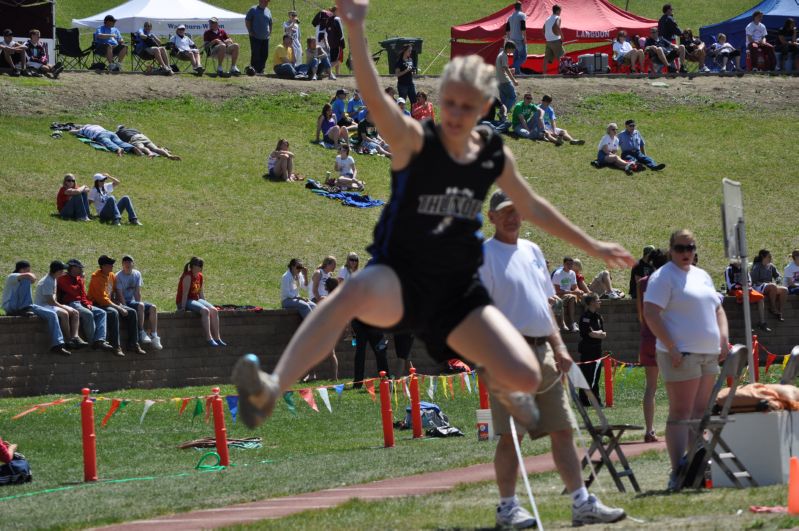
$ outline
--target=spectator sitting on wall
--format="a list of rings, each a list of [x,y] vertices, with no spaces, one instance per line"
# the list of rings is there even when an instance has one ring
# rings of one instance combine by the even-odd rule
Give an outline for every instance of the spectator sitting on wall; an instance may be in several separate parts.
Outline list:
[[[52,352],[67,356],[71,354],[66,348],[64,337],[60,326],[57,312],[50,308],[34,304],[31,294],[32,283],[36,282],[36,277],[31,271],[31,267],[28,261],[23,260],[16,262],[14,271],[6,279],[2,299],[2,308],[8,316],[38,316],[46,321],[50,336],[50,347]]]
[[[66,347],[73,350],[89,345],[79,337],[80,325],[80,315],[78,310],[57,301],[57,279],[66,274],[66,265],[62,262],[57,260],[50,263],[49,274],[44,276],[37,282],[34,294],[34,304],[56,312],[58,316],[63,337],[66,339]]]
[[[145,354],[139,343],[138,317],[135,309],[126,306],[115,300],[115,275],[113,271],[114,259],[106,255],[101,255],[98,260],[99,269],[92,273],[89,284],[87,296],[94,306],[101,308],[106,312],[108,342],[116,349],[115,354],[120,357],[124,356],[121,346],[120,325],[120,320],[124,318],[127,326],[127,351],[139,354]]]
[[[121,66],[128,51],[128,47],[117,28],[115,28],[116,19],[110,14],[105,16],[103,25],[97,28],[94,34],[93,41],[93,46],[96,53],[101,56],[105,57],[108,63],[108,70],[112,72],[117,72],[121,71]]]
[[[86,340],[91,342],[93,350],[99,349],[112,352],[117,350],[106,341],[106,313],[102,309],[93,307],[91,301],[87,298],[84,279],[83,265],[78,259],[72,259],[67,262],[67,274],[58,278],[56,282],[56,293],[58,302],[71,307],[79,312],[81,325]]]
[[[761,249],[753,260],[753,264],[751,270],[752,287],[767,297],[769,305],[769,312],[776,316],[779,321],[784,321],[783,314],[783,309],[787,299],[788,291],[787,287],[780,284],[781,278],[776,268],[772,262],[772,254],[766,249]]]
[[[572,145],[582,145],[586,142],[584,140],[574,139],[567,130],[557,127],[557,118],[552,105],[552,97],[549,95],[543,95],[540,107],[543,112],[544,130],[546,135],[548,135],[556,145],[561,145],[564,141],[568,141]]]
[[[204,72],[204,68],[201,63],[200,57],[201,55],[200,51],[190,36],[186,34],[186,26],[182,24],[175,29],[176,33],[172,37],[170,41],[174,46],[174,54],[178,59],[191,61],[195,76],[201,76]]]
[[[222,66],[226,55],[231,56],[231,67],[229,71],[229,75],[237,76],[241,74],[237,64],[239,52],[239,45],[232,40],[224,29],[220,27],[216,17],[212,17],[209,21],[209,29],[204,32],[203,38],[205,50],[209,57],[215,57],[218,65],[217,70],[217,75],[221,77],[226,76]]]
[[[308,271],[301,260],[297,258],[292,258],[289,263],[286,271],[281,278],[281,284],[280,295],[282,308],[287,309],[297,309],[301,318],[305,318],[310,312],[316,308],[316,304],[307,298],[302,296],[303,291],[307,293],[310,292]]]
[[[316,80],[320,77],[331,74],[331,65],[326,51],[322,47],[318,45],[316,38],[311,37],[307,39],[306,59],[307,73],[311,80]]]
[[[149,21],[145,21],[142,27],[135,34],[136,38],[134,45],[134,52],[138,55],[145,53],[151,58],[155,59],[160,66],[158,73],[166,75],[173,75],[166,49],[162,44],[160,40],[152,31],[152,23]]]
[[[735,297],[739,305],[743,303],[743,274],[739,260],[733,259],[725,270],[724,273],[727,295]],[[761,331],[768,332],[772,331],[768,327],[765,315],[765,306],[764,302],[765,296],[751,287],[751,276],[747,274],[749,277],[749,303],[757,305],[758,312],[760,320],[758,326]]]
[[[686,60],[698,63],[700,72],[708,72],[711,70],[705,65],[706,51],[705,44],[699,38],[694,36],[690,28],[685,28],[679,42],[685,47],[686,52],[685,56]]]
[[[792,261],[786,265],[783,276],[783,280],[791,295],[795,295],[799,294],[799,249],[794,249],[791,255]]]
[[[579,332],[579,326],[575,319],[576,315],[576,304],[587,294],[578,288],[576,277],[576,273],[573,269],[574,262],[573,258],[566,256],[563,260],[563,265],[552,274],[552,280],[557,297],[562,301],[563,307],[563,321],[564,325],[563,330],[569,332]]]
[[[176,303],[178,311],[194,312],[200,315],[203,329],[208,347],[223,347],[228,345],[221,339],[219,313],[215,306],[205,299],[203,270],[205,261],[198,257],[193,257],[185,265],[179,281],[176,298]]]
[[[580,259],[574,258],[573,268],[577,276],[578,282],[578,288],[582,291],[587,293],[589,292],[595,294],[601,299],[620,299],[624,297],[624,292],[614,288],[612,284],[612,274],[607,270],[601,270],[592,280],[590,284],[586,284],[582,272],[583,267]]]
[[[770,70],[774,68],[776,61],[774,46],[767,42],[768,30],[762,22],[763,16],[763,11],[756,10],[752,16],[752,21],[746,26],[745,30],[747,47],[751,54],[751,66],[752,70]]]
[[[20,76],[21,72],[28,76],[27,65],[27,52],[25,46],[13,39],[13,31],[9,29],[5,29],[3,33],[3,40],[0,44],[0,53],[2,53],[3,66],[11,69],[10,75],[14,77]]]
[[[166,147],[160,147],[155,144],[145,135],[136,129],[127,127],[123,125],[119,125],[116,132],[117,136],[124,142],[126,142],[141,150],[143,154],[152,157],[156,155],[164,156],[170,160],[174,160],[178,161],[182,158],[172,154]]]
[[[273,58],[274,63],[273,70],[278,77],[284,79],[304,79],[308,76],[299,72],[295,66],[296,61],[292,44],[292,36],[283,34],[282,43],[277,46],[274,51]]]
[[[143,300],[141,292],[143,285],[143,279],[140,271],[134,268],[134,259],[128,255],[122,257],[122,268],[116,273],[115,284],[117,299],[120,303],[134,310],[137,316],[139,333],[139,344],[148,345],[158,350],[163,349],[157,329],[158,325],[158,309],[156,305]]]
[[[663,169],[667,166],[662,163],[658,164],[650,157],[646,154],[645,147],[645,142],[641,134],[636,128],[636,123],[632,118],[625,122],[625,130],[618,135],[619,144],[622,158],[626,160],[635,160],[651,170],[658,171]]]
[[[327,279],[332,277],[336,268],[336,259],[332,256],[326,256],[321,263],[316,269],[311,280],[312,301],[318,305],[329,293],[327,289],[326,282]]]
[[[58,78],[59,74],[63,71],[63,66],[60,62],[56,63],[51,67],[49,64],[49,57],[47,48],[45,43],[40,40],[40,31],[37,29],[31,29],[29,33],[29,39],[25,44],[27,59],[27,66],[30,73],[35,76],[39,76],[43,74],[54,79]]]
[[[390,158],[391,156],[390,147],[380,135],[372,121],[370,120],[368,108],[364,108],[365,113],[358,124],[359,149],[361,153],[380,154]]]
[[[56,203],[59,214],[64,220],[69,219],[83,221],[90,221],[88,196],[90,189],[85,185],[78,187],[76,183],[76,177],[72,174],[66,174],[63,179],[63,183],[57,194]]]

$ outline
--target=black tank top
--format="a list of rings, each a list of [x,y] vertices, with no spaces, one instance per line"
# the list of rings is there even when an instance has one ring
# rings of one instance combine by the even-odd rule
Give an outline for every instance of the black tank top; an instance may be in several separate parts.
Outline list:
[[[483,139],[483,147],[475,160],[468,164],[457,164],[449,155],[442,144],[436,126],[430,121],[424,121],[423,126],[424,136],[422,149],[402,171],[392,171],[391,199],[384,209],[374,231],[374,242],[368,249],[377,263],[387,263],[401,270],[421,270],[425,275],[444,276],[475,273],[482,262],[482,205],[491,186],[504,169],[505,159],[501,137],[488,128],[479,126],[477,130]]]

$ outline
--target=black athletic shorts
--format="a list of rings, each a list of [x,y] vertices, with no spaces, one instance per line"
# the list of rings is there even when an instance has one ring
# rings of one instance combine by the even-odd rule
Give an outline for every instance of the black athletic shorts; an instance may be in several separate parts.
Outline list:
[[[404,312],[400,322],[385,331],[396,333],[411,332],[423,341],[430,356],[439,362],[461,357],[447,345],[447,336],[475,309],[492,304],[492,300],[488,292],[482,284],[476,272],[470,276],[459,276],[450,274],[444,269],[439,274],[407,268],[399,267],[394,264],[374,261],[374,265],[385,265],[391,267],[400,278]]]

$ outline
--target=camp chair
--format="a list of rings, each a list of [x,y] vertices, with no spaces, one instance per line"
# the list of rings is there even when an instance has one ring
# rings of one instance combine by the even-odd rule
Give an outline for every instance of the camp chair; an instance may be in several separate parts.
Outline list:
[[[154,56],[143,49],[140,53],[136,53],[136,50],[139,43],[139,38],[137,33],[133,32],[130,35],[130,46],[131,70],[136,71],[141,71],[145,72],[152,71],[159,67],[159,66]]]
[[[88,57],[91,52],[92,47],[82,50],[80,46],[80,36],[78,28],[56,28],[56,35],[57,41],[56,48],[56,62],[61,62],[64,68],[74,69],[78,68],[85,69],[88,67]]]
[[[201,49],[201,53],[204,57],[203,67],[205,71],[211,73],[208,75],[216,75],[217,70],[216,63],[217,65],[216,57],[211,55],[209,43],[204,43]],[[232,61],[231,56],[226,54],[222,63],[222,67],[226,77],[231,67]],[[212,64],[212,69],[208,68],[209,60]]]
[[[627,492],[621,478],[627,477],[635,492],[642,492],[621,446],[621,437],[627,430],[644,430],[644,427],[624,424],[609,424],[597,399],[589,387],[581,389],[588,398],[593,415],[598,421],[598,425],[593,422],[586,406],[582,405],[576,388],[570,376],[569,381],[569,387],[573,402],[584,425],[585,430],[591,438],[591,443],[581,462],[581,469],[589,468],[589,474],[585,481],[585,486],[589,488],[604,465],[608,470],[616,486],[620,492]],[[612,458],[614,452],[623,470],[618,470]],[[598,454],[598,459],[593,458],[594,454]]]
[[[735,419],[728,417],[740,376],[747,364],[748,349],[743,345],[735,345],[730,351],[714,386],[707,406],[702,418],[679,421],[678,424],[688,425],[692,428],[695,435],[689,446],[686,456],[685,466],[680,467],[676,480],[676,492],[685,488],[700,488],[704,481],[704,476],[701,472],[710,460],[715,462],[737,488],[743,488],[745,482],[754,487],[758,486],[754,479],[721,436],[724,426]],[[719,392],[725,384],[729,376],[732,382],[727,397],[717,415],[713,414]],[[721,447],[722,453],[717,452],[717,447]]]
[[[168,35],[167,41],[164,45],[167,50],[172,61],[172,65],[177,67],[181,73],[194,71],[190,60],[183,59],[178,56],[178,52],[173,42],[171,40],[173,35]],[[189,37],[193,42],[193,37],[187,33],[185,35]],[[201,48],[201,56],[205,53]]]
[[[794,381],[796,378],[799,371],[799,345],[794,347],[789,355],[789,360],[785,367],[780,383],[782,384],[793,385]]]

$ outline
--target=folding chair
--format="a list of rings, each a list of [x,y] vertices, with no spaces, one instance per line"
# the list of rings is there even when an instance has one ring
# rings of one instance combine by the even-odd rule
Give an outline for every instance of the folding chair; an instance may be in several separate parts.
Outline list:
[[[88,68],[88,57],[92,50],[92,47],[82,50],[80,46],[80,36],[78,28],[56,28],[56,36],[57,40],[56,49],[56,61],[61,62],[64,67],[71,69],[80,68],[84,69]]]
[[[586,407],[582,405],[573,382],[569,378],[569,387],[573,402],[582,420],[585,431],[591,436],[591,444],[581,462],[582,469],[589,468],[589,474],[585,481],[585,486],[589,488],[604,465],[608,470],[616,486],[620,492],[627,492],[621,478],[627,477],[635,492],[642,492],[621,446],[621,437],[627,430],[645,430],[642,426],[622,424],[609,424],[597,399],[590,388],[583,390],[588,398],[595,417],[599,420],[599,425],[595,425]],[[614,452],[623,470],[618,470],[612,458]],[[593,459],[594,453],[598,454],[598,459]]]
[[[204,69],[212,75],[216,75],[217,70],[216,63],[216,57],[211,55],[210,47],[207,43],[202,46],[201,51],[202,55],[205,57],[203,64]],[[226,54],[222,63],[222,67],[226,77],[231,67],[232,61],[231,56]],[[209,61],[211,61],[213,68],[209,70],[208,65]]]
[[[171,40],[172,36],[170,34],[167,41],[164,45],[167,50],[172,61],[172,66],[177,66],[178,70],[182,73],[193,71],[192,65],[190,60],[179,58],[177,49]],[[186,32],[186,36],[193,40],[192,36]],[[201,56],[205,53],[201,50]]]
[[[131,70],[146,72],[155,70],[159,66],[154,56],[143,49],[140,53],[136,53],[139,40],[138,34],[132,32],[130,35],[131,38],[130,43]]]
[[[785,367],[780,383],[783,384],[792,385],[799,371],[799,344],[792,349],[792,350],[789,356],[789,360]]]
[[[736,456],[722,437],[722,430],[728,422],[733,422],[735,418],[729,418],[729,413],[740,377],[747,364],[748,352],[745,345],[735,345],[728,355],[711,393],[710,399],[702,418],[677,422],[680,424],[687,425],[693,429],[695,435],[689,446],[686,458],[686,466],[681,467],[676,479],[676,491],[686,488],[700,488],[704,481],[704,474],[694,473],[692,478],[687,477],[694,471],[703,470],[709,460],[713,460],[737,488],[745,488],[743,482],[748,482],[750,486],[758,486],[746,468]],[[729,376],[732,380],[728,395],[718,414],[713,414],[719,392],[725,384]],[[717,447],[721,447],[722,453],[717,452]]]

